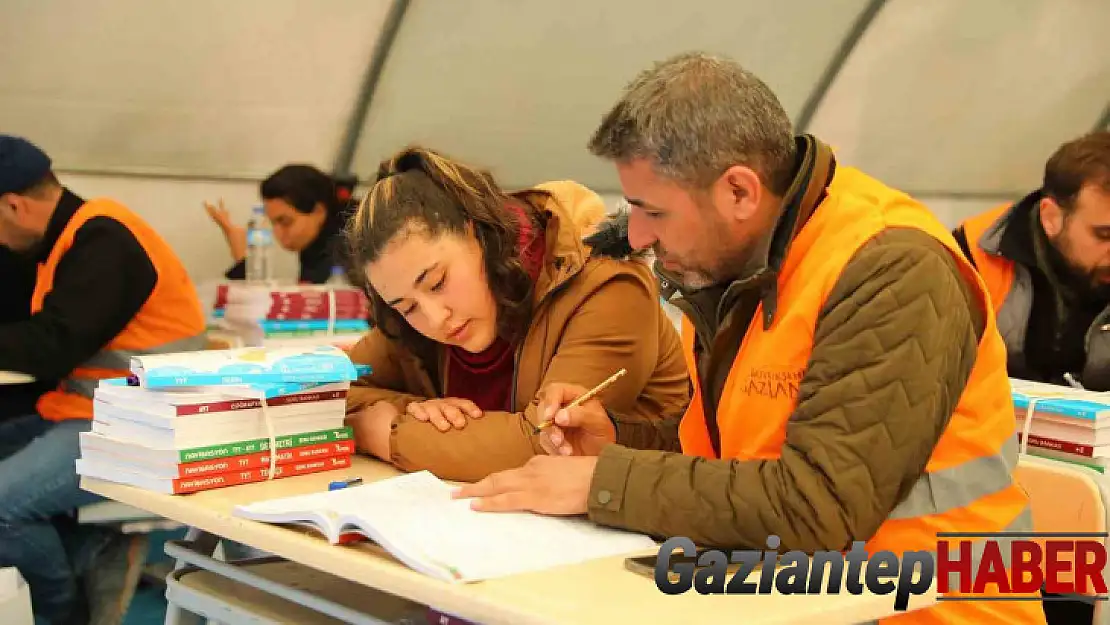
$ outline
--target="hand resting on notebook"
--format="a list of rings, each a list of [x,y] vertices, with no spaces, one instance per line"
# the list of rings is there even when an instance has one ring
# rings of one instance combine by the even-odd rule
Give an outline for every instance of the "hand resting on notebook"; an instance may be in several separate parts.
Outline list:
[[[559,458],[547,456],[534,456],[521,467],[492,474],[473,484],[465,484],[452,493],[455,499],[472,498],[471,507],[475,511],[492,512],[527,511],[550,515],[579,515],[587,512],[590,487],[597,461],[596,457]]]

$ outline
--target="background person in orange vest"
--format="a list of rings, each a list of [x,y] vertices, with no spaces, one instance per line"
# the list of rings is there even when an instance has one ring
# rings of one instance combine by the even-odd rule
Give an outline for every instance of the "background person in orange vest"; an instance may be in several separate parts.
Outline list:
[[[811,135],[795,136],[785,111],[767,85],[729,59],[686,53],[639,75],[602,121],[589,144],[593,153],[614,162],[629,205],[627,238],[633,249],[653,248],[668,300],[684,309],[684,350],[695,387],[690,406],[681,420],[626,420],[592,400],[573,410],[560,409],[586,389],[554,385],[541,390],[542,409],[557,419],[549,438],[557,451],[459,490],[478,510],[529,510],[550,514],[586,514],[594,522],[663,537],[684,536],[701,545],[729,549],[766,549],[768,536],[780,537],[779,551],[841,550],[864,540],[868,551],[936,550],[937,531],[996,532],[1033,530],[1027,497],[1011,476],[1018,449],[1003,347],[982,283],[948,231],[921,203],[837,161],[829,148]],[[904,623],[975,622],[1044,623],[1040,602],[947,602],[891,620]]]
[[[79,455],[79,434],[91,428],[93,390],[101,378],[125,375],[131,354],[196,350],[204,346],[204,317],[192,283],[174,252],[144,221],[116,202],[105,199],[86,201],[59,184],[46,153],[24,139],[0,134],[0,244],[36,261],[37,274],[31,300],[31,315],[25,320],[0,325],[0,370],[27,373],[39,380],[62,380],[57,388],[44,394],[36,404],[37,413],[0,421],[0,567],[16,566],[30,586],[36,623],[82,623],[88,608],[78,592],[77,574],[94,555],[103,556],[103,536],[95,534],[97,544],[82,544],[75,554],[67,554],[56,518],[97,498],[80,489],[74,463]],[[114,572],[95,565],[92,577],[101,584]]]
[[[1010,376],[1064,385],[1074,382],[1097,391],[1110,391],[1110,267],[1110,131],[1093,132],[1061,145],[1046,163],[1042,186],[1016,203],[1003,205],[967,220],[953,232],[966,254],[978,268],[989,288],[1000,331],[1008,348]]]

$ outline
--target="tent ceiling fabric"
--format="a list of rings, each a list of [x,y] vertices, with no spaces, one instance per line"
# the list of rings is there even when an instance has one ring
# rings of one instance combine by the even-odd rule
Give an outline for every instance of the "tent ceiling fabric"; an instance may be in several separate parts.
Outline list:
[[[694,3],[669,0],[564,0],[555,4],[530,0],[473,0],[466,2],[415,2],[409,7],[371,104],[355,158],[355,171],[365,178],[373,175],[380,160],[409,143],[419,143],[492,169],[503,185],[516,188],[548,179],[572,178],[603,192],[620,189],[611,166],[590,155],[585,147],[590,134],[627,82],[653,62],[691,48],[728,54],[762,77],[779,95],[789,114],[796,116],[854,21],[867,4],[866,0],[838,0],[815,3],[798,0],[774,3],[709,0]]]
[[[885,0],[821,97],[822,80],[855,24],[877,0],[788,0],[778,3],[731,0],[563,0],[415,0],[406,10],[354,146],[354,171],[366,180],[381,159],[408,143],[421,143],[490,168],[509,188],[570,177],[603,192],[619,191],[613,168],[586,152],[587,138],[628,81],[653,62],[682,51],[698,49],[730,55],[769,82],[794,120],[810,98],[819,98],[807,130],[832,143],[840,158],[910,192],[961,196],[1017,195],[1038,184],[1045,159],[1060,143],[1110,121],[1110,0]],[[54,0],[0,0],[0,131],[26,135],[47,148],[62,171],[259,179],[285,162],[309,162],[328,169],[343,158],[368,67],[391,0],[196,0],[189,2]]]
[[[835,146],[839,158],[901,188],[923,194],[932,191],[1013,196],[1030,190],[1039,185],[1045,160],[1060,143],[1089,131],[1110,100],[1110,39],[1105,30],[1110,21],[1110,3],[1105,0],[890,0],[881,10],[829,90],[809,129]]]
[[[351,0],[193,0],[189,2],[54,0],[5,0],[0,27],[5,50],[0,51],[0,109],[4,132],[24,134],[47,148],[60,169],[160,174],[262,177],[286,161],[310,162],[329,168],[335,156],[363,74],[388,7],[385,1]]]

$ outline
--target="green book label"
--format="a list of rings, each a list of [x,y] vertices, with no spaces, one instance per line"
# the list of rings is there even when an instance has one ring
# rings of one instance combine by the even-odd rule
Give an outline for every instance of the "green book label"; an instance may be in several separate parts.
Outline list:
[[[1091,459],[1074,457],[1066,455],[1042,454],[1030,447],[1029,453],[1030,455],[1082,466],[1092,469],[1100,473],[1105,474],[1105,467]]]
[[[269,438],[264,438],[255,439],[202,447],[179,450],[180,463],[185,463],[224,458],[250,454],[269,450]],[[317,431],[276,437],[275,441],[277,449],[293,448],[339,441],[351,440],[353,436],[353,431],[349,426],[337,429]]]

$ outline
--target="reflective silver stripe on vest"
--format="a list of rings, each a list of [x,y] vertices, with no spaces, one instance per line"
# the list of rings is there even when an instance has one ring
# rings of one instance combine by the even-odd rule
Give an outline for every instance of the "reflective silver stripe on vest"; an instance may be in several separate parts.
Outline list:
[[[105,369],[130,369],[132,357],[150,354],[183,352],[203,350],[207,344],[206,334],[202,334],[173,341],[157,346],[140,350],[102,350],[87,360],[81,367]]]
[[[67,393],[76,394],[91,399],[93,398],[94,392],[98,385],[98,379],[72,378],[63,379],[60,385],[61,390]]]
[[[946,540],[949,544],[949,560],[957,560],[963,564],[960,552],[961,543],[970,542],[970,566],[961,568],[969,571],[970,575],[964,578],[971,585],[977,573],[988,541],[998,546],[1000,558],[1006,569],[1010,569],[1012,562],[1012,550],[1011,543],[1015,540],[1024,540],[1028,538],[1017,536],[998,536],[989,534],[973,537],[969,531],[967,538],[951,537],[953,538],[938,537],[938,540]],[[1032,513],[1027,505],[1011,523],[997,533],[1001,534],[1027,532],[1033,532]],[[960,582],[960,572],[949,573],[948,586],[951,592],[959,592]],[[937,576],[937,551],[921,550],[933,557],[933,575]],[[926,614],[932,609],[938,609],[938,604],[921,609],[921,614]],[[871,620],[857,623],[857,625],[879,624],[881,620]],[[959,596],[954,596],[950,599],[954,602],[959,602]],[[939,578],[936,583],[939,590]]]
[[[202,334],[177,340],[147,349],[141,350],[102,350],[78,367],[103,369],[130,370],[132,358],[148,354],[186,352],[203,350],[207,344],[207,334]],[[62,381],[60,386],[63,391],[92,399],[96,388],[99,384],[99,379],[70,376]]]
[[[1016,434],[1004,443],[999,453],[974,459],[946,469],[923,474],[914,485],[908,494],[891,512],[887,519],[903,519],[941,513],[965,507],[986,496],[1002,491],[1013,484],[1012,472],[1017,462],[1019,448]]]

